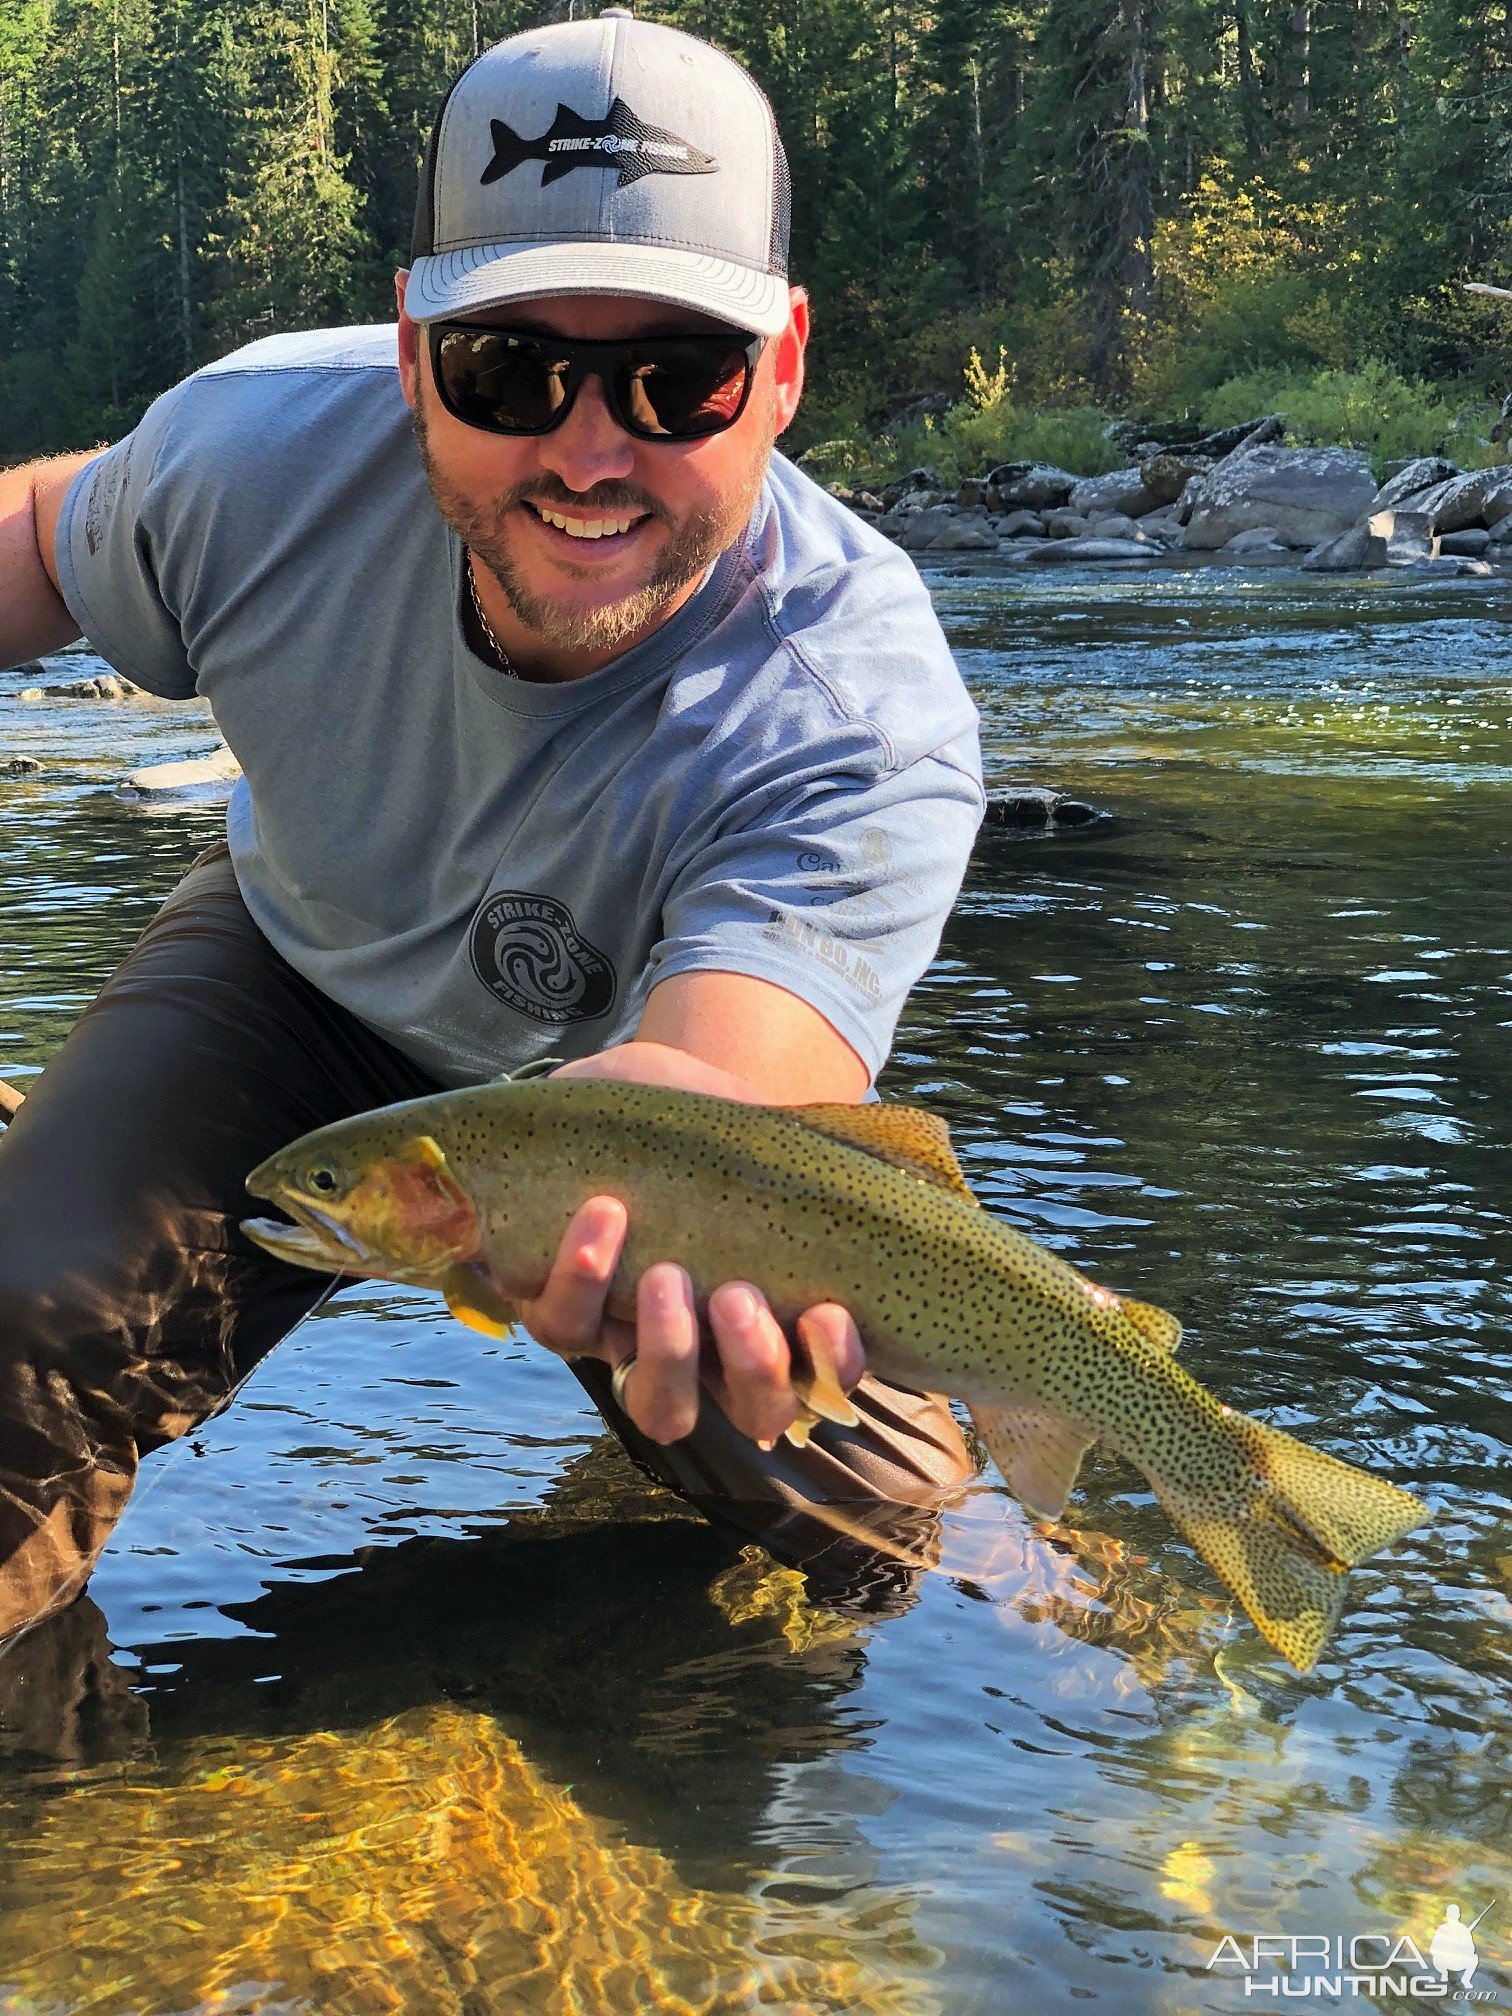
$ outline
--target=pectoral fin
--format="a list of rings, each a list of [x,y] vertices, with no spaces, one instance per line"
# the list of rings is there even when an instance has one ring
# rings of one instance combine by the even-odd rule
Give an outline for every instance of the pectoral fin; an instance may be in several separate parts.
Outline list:
[[[1017,1500],[1038,1519],[1060,1520],[1084,1455],[1096,1440],[1060,1417],[1027,1410],[973,1404],[970,1411],[973,1423]]]
[[[848,1427],[859,1426],[860,1418],[840,1384],[832,1353],[827,1342],[815,1333],[814,1327],[800,1320],[798,1330],[800,1346],[808,1361],[807,1369],[794,1364],[791,1377],[792,1389],[815,1417]]]
[[[1157,1306],[1141,1302],[1128,1297],[1120,1297],[1122,1313],[1149,1342],[1164,1350],[1175,1352],[1181,1342],[1183,1331],[1180,1321],[1169,1312]]]
[[[506,1337],[517,1316],[513,1307],[500,1292],[486,1269],[476,1263],[461,1263],[449,1269],[441,1284],[448,1309],[455,1319],[486,1336],[501,1338]]]

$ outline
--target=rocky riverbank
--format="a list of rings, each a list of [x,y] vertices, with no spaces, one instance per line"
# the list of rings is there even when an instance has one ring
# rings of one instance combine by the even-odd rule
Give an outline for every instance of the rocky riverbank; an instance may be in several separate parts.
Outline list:
[[[1008,562],[1030,565],[1088,564],[1131,568],[1213,561],[1333,572],[1406,569],[1432,577],[1488,575],[1512,564],[1512,463],[1470,473],[1432,456],[1390,465],[1378,484],[1365,453],[1348,448],[1287,448],[1279,415],[1182,445],[1136,442],[1124,468],[1086,479],[1046,464],[1010,462],[949,489],[930,468],[916,468],[876,493],[829,483],[828,490],[912,554],[991,553]]]

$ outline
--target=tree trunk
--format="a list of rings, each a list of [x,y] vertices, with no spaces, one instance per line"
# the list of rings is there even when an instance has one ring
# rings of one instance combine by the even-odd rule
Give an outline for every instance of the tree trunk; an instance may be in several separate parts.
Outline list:
[[[1236,0],[1235,13],[1239,106],[1244,148],[1248,167],[1253,171],[1260,158],[1259,112],[1259,96],[1251,31],[1250,0]]]
[[[1298,0],[1292,11],[1289,34],[1288,63],[1291,125],[1298,130],[1306,126],[1310,117],[1310,46],[1311,12],[1310,0]]]

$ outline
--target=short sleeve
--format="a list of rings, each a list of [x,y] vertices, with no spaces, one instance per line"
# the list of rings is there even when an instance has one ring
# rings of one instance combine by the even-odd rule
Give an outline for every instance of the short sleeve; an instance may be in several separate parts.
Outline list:
[[[647,993],[667,977],[694,971],[732,971],[771,981],[805,1000],[829,1021],[876,1075],[885,1060],[906,997],[933,957],[963,878],[984,803],[978,778],[948,758],[933,755],[875,777],[836,777],[765,809],[750,825],[722,833],[685,866],[663,908],[663,939],[653,948],[643,985]]]
[[[161,561],[168,505],[156,470],[182,387],[159,398],[132,433],[82,469],[66,494],[57,530],[56,559],[63,599],[87,639],[116,670],[154,694],[177,699],[193,697],[197,686],[178,617],[163,586]]]

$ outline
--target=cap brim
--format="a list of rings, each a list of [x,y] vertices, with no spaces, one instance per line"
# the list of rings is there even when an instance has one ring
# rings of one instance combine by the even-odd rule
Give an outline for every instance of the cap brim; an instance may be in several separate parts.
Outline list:
[[[787,326],[791,309],[787,279],[694,251],[632,243],[595,242],[477,246],[415,258],[407,284],[405,309],[412,321],[423,322],[548,296],[584,294],[638,297],[695,309],[753,334],[775,336]]]

